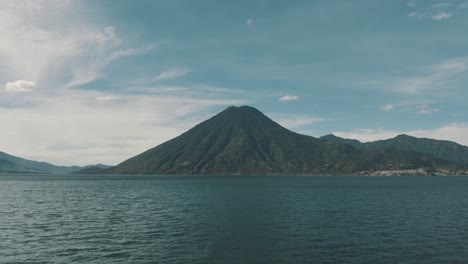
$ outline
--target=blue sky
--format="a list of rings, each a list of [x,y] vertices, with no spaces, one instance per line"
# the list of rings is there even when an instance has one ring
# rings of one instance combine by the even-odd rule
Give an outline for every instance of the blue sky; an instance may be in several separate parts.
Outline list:
[[[378,1],[374,0],[338,1],[143,1],[73,1],[39,0],[0,3],[0,86],[1,150],[19,156],[62,164],[118,163],[179,134],[230,105],[252,105],[291,130],[314,136],[331,133],[364,141],[389,138],[401,133],[417,136],[451,140],[468,145],[468,122],[466,100],[468,96],[468,1]]]

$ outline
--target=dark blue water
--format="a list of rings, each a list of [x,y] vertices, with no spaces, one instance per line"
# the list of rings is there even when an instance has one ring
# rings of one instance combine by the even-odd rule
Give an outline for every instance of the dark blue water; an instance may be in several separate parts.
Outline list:
[[[258,263],[468,263],[468,177],[203,177],[111,176],[0,176],[0,263]]]

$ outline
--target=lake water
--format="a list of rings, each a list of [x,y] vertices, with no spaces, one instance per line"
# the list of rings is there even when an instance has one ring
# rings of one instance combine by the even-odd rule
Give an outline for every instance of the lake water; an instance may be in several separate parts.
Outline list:
[[[199,177],[165,176],[0,176],[0,263],[242,263],[468,263],[468,177]]]

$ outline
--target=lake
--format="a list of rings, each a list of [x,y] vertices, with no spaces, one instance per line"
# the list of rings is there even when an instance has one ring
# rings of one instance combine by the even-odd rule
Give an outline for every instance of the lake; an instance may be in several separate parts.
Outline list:
[[[468,255],[468,177],[260,177],[161,176],[9,176],[0,176],[0,263],[246,263],[466,263]]]

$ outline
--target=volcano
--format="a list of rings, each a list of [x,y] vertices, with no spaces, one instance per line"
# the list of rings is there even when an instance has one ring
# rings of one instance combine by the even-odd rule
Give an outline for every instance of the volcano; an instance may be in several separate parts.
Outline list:
[[[439,173],[459,174],[463,169],[462,165],[429,156],[408,151],[390,150],[365,150],[356,148],[350,145],[317,138],[292,132],[278,124],[253,107],[247,106],[236,107],[232,106],[213,117],[201,123],[179,136],[125,161],[118,165],[107,170],[106,173],[113,174],[224,175],[352,175],[386,170],[397,171],[419,170],[430,174]]]

